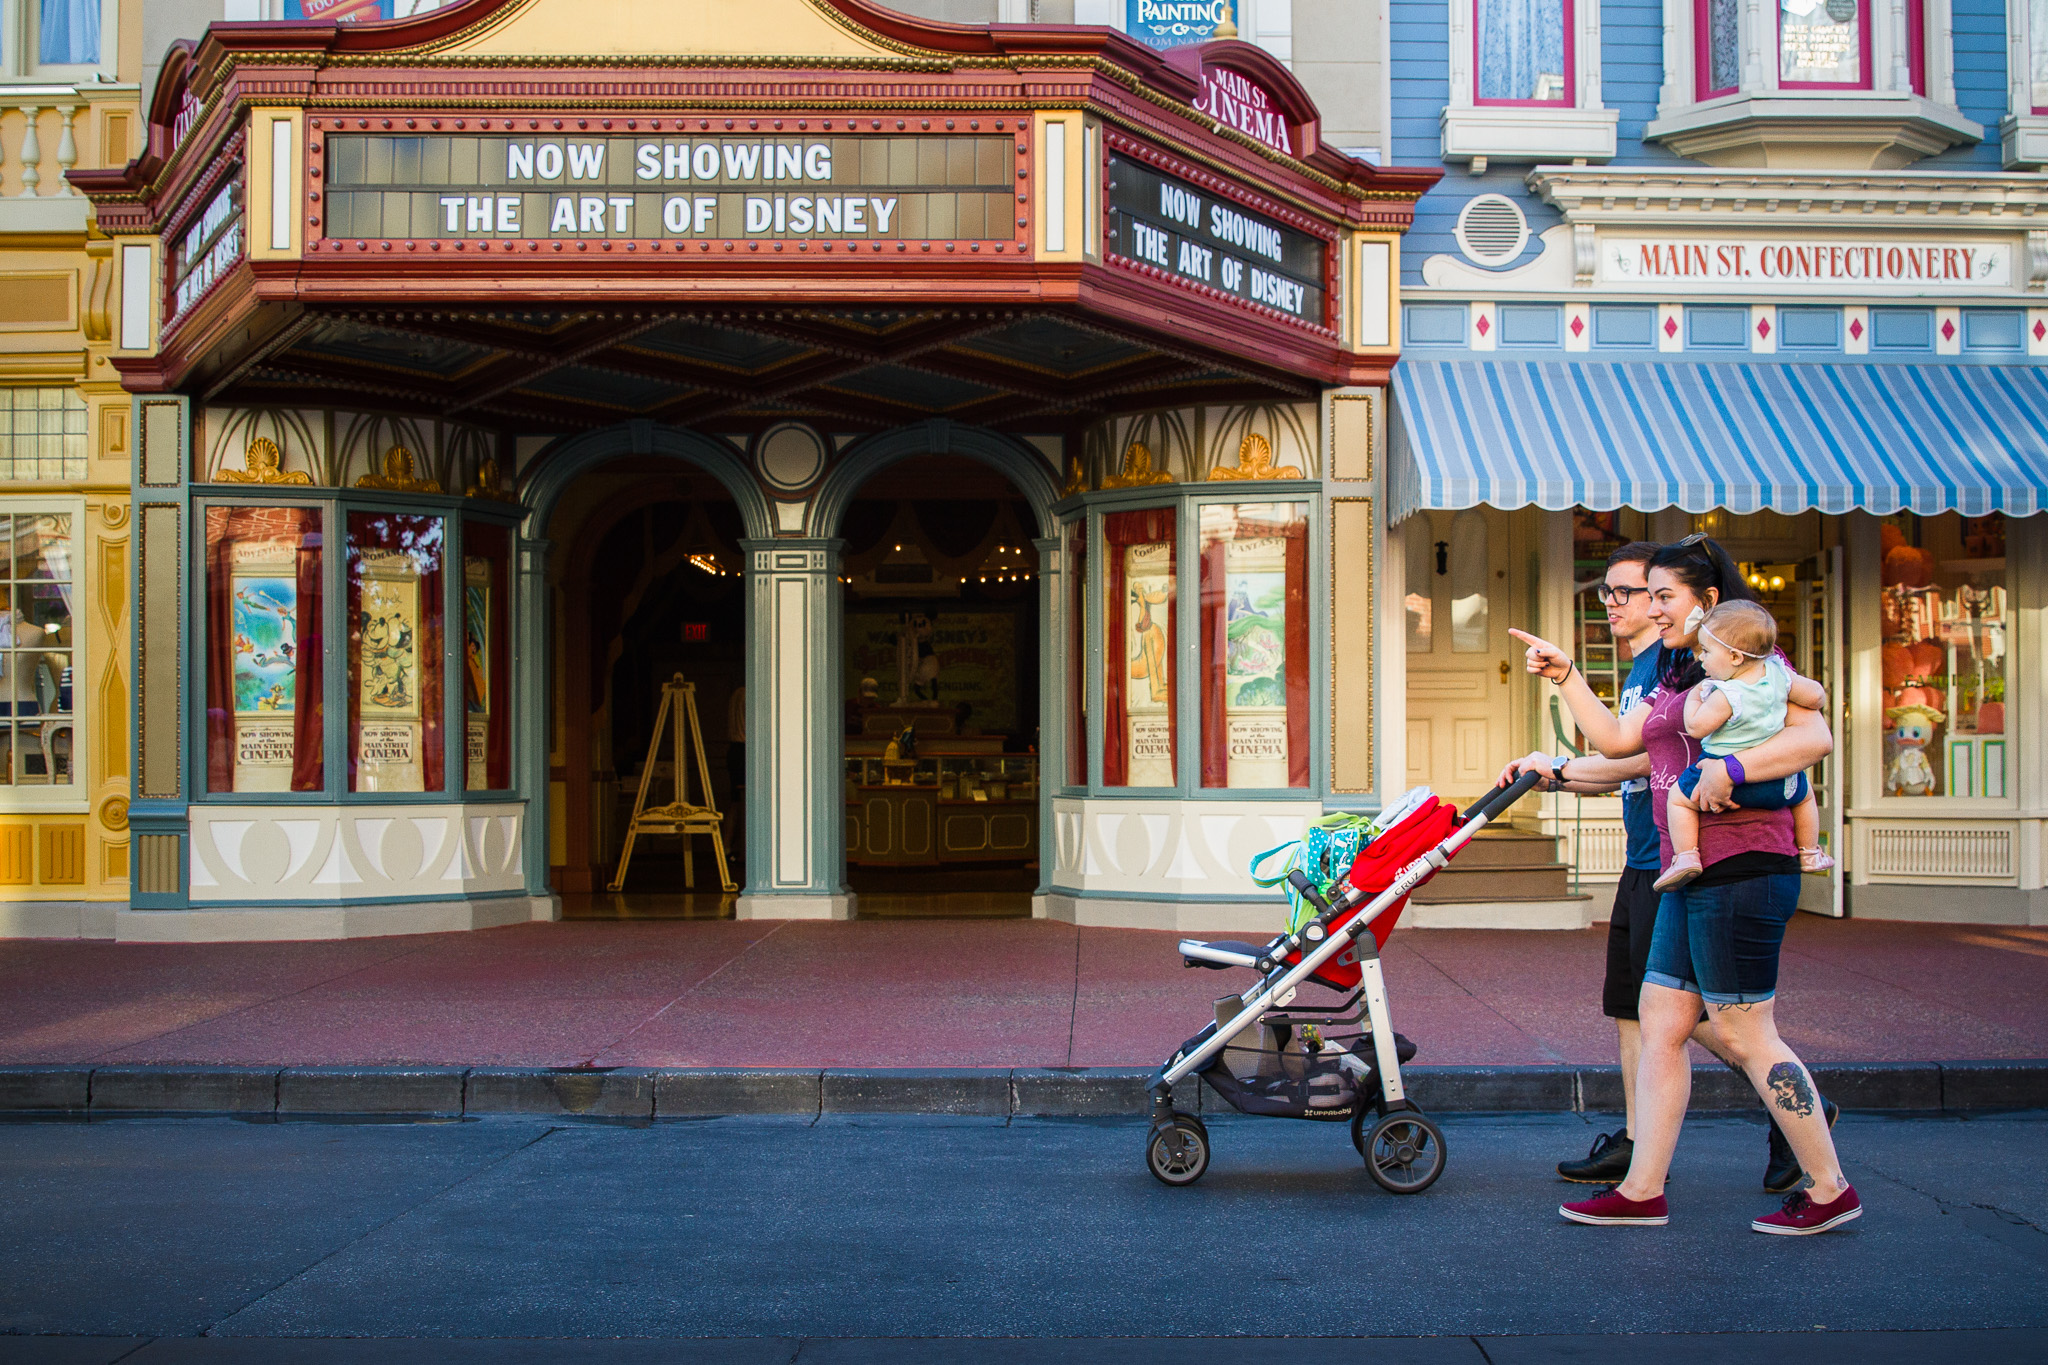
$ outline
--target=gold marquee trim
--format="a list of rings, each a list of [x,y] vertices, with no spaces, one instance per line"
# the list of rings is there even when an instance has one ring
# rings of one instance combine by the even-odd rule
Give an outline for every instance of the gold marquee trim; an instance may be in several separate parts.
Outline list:
[[[1237,464],[1233,467],[1220,464],[1209,472],[1207,481],[1286,479],[1299,479],[1304,476],[1297,466],[1274,466],[1271,444],[1262,434],[1250,433],[1245,436],[1239,447]]]
[[[306,471],[286,471],[281,468],[281,451],[270,438],[258,438],[250,442],[245,452],[245,468],[241,470],[221,469],[213,476],[216,482],[255,484],[308,485],[313,481]]]
[[[355,482],[357,488],[438,494],[444,491],[438,480],[415,478],[414,456],[404,446],[394,445],[387,450],[382,459],[382,474],[364,474]]]
[[[1153,455],[1143,442],[1132,442],[1126,450],[1121,469],[1117,474],[1106,476],[1100,485],[1104,489],[1150,486],[1175,482],[1171,473],[1163,470],[1153,471]]]

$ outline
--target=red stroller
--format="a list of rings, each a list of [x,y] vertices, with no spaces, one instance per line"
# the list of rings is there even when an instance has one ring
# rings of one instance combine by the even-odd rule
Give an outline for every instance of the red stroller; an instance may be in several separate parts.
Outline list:
[[[1447,864],[1471,838],[1542,780],[1531,772],[1483,797],[1461,816],[1452,805],[1422,791],[1403,803],[1412,807],[1363,847],[1333,895],[1326,901],[1300,871],[1287,879],[1318,913],[1294,932],[1280,935],[1260,949],[1241,942],[1183,940],[1179,946],[1188,967],[1252,967],[1261,979],[1241,994],[1218,1001],[1215,1019],[1178,1049],[1149,1084],[1153,1121],[1147,1145],[1147,1168],[1165,1184],[1185,1187],[1202,1177],[1210,1158],[1209,1136],[1199,1116],[1172,1108],[1172,1086],[1197,1075],[1231,1107],[1246,1114],[1333,1122],[1350,1119],[1352,1138],[1374,1180],[1392,1193],[1418,1193],[1436,1180],[1446,1164],[1443,1133],[1405,1097],[1400,1068],[1416,1051],[1391,1025],[1379,954],[1413,891]],[[1334,1006],[1294,1005],[1299,986],[1312,983],[1344,995]]]

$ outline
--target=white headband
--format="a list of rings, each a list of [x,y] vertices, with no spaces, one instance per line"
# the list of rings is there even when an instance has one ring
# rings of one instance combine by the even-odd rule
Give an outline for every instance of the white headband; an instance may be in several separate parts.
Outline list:
[[[1703,624],[1700,628],[1700,634],[1727,651],[1745,659],[1762,659],[1768,656],[1762,654],[1752,653],[1738,649],[1728,644],[1715,634]]]

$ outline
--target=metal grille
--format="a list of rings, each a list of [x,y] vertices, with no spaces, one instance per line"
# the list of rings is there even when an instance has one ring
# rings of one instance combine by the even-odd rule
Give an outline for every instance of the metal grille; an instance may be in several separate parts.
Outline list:
[[[1469,202],[1460,216],[1456,234],[1464,254],[1477,263],[1489,266],[1504,265],[1519,256],[1527,242],[1528,226],[1520,207],[1502,195],[1482,195]]]
[[[2014,875],[2012,830],[2005,828],[1930,828],[1918,826],[1881,826],[1871,829],[1871,875],[1948,878],[2006,879]]]

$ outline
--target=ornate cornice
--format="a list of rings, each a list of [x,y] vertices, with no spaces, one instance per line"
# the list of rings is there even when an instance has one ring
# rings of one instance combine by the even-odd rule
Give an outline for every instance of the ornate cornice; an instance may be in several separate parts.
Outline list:
[[[2019,232],[2048,205],[2048,177],[2000,172],[1965,173],[1903,170],[1877,173],[1745,170],[1710,168],[1588,168],[1537,167],[1526,177],[1530,189],[1572,224],[1611,227],[1683,226],[1734,229],[1749,223],[1782,229],[1789,219],[1837,230],[1866,229],[1895,231],[1937,220],[1944,231]]]

